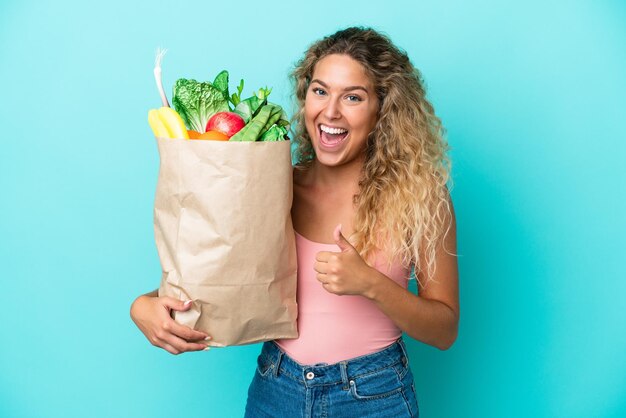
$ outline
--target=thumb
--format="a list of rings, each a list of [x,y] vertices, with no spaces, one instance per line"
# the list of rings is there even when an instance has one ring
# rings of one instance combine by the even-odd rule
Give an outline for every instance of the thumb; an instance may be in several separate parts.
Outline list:
[[[169,297],[165,297],[163,301],[164,306],[165,306],[169,309],[177,311],[185,311],[189,309],[192,305],[192,300],[189,300],[185,301],[176,299]]]
[[[335,229],[333,235],[334,238],[338,247],[339,247],[341,251],[346,251],[352,249],[353,249],[353,247],[349,242],[343,235],[341,231],[342,229],[342,224],[339,224]]]

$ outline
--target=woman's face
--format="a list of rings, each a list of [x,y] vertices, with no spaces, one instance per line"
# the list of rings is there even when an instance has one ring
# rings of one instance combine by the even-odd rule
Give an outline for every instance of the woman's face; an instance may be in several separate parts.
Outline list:
[[[306,96],[304,109],[305,123],[318,161],[324,165],[333,166],[341,165],[363,156],[368,135],[375,127],[379,105],[373,83],[362,65],[349,56],[341,54],[332,54],[323,58],[316,64]]]

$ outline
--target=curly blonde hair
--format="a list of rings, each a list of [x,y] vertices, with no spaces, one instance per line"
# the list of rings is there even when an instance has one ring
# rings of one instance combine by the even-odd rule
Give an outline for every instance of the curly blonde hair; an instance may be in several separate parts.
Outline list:
[[[371,78],[380,104],[377,122],[366,143],[366,158],[359,183],[359,193],[353,197],[356,211],[352,240],[360,254],[367,260],[378,249],[383,249],[391,260],[398,260],[406,266],[415,265],[416,278],[421,269],[420,260],[425,260],[427,270],[423,272],[428,281],[434,276],[436,252],[450,226],[450,202],[447,184],[450,179],[450,161],[447,155],[448,147],[440,119],[436,116],[432,104],[428,101],[420,72],[411,63],[406,53],[395,46],[388,37],[370,28],[351,27],[319,40],[310,46],[291,74],[298,108],[293,117],[295,127],[294,140],[297,146],[293,153],[297,168],[307,170],[316,156],[304,120],[304,103],[315,66],[320,59],[331,54],[346,54],[362,65]]]

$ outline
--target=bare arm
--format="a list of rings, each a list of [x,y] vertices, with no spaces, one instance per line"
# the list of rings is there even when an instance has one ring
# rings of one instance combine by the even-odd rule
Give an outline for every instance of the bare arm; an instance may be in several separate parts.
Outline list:
[[[443,350],[448,349],[456,341],[460,312],[458,282],[458,267],[456,253],[456,224],[454,210],[451,203],[451,211],[450,228],[436,254],[436,269],[433,279],[423,286],[426,278],[423,274],[425,267],[424,260],[421,260],[422,272],[418,275],[419,281],[419,296],[412,293],[373,268],[370,273],[373,277],[371,281],[372,285],[364,295],[375,302],[380,309],[403,331],[413,338]]]
[[[158,297],[158,289],[156,289],[152,291],[141,296],[155,297]]]
[[[458,271],[456,255],[456,228],[453,208],[450,206],[451,212],[449,229],[436,253],[436,267],[434,277],[424,286],[419,286],[419,296],[412,293],[366,263],[341,233],[341,224],[335,229],[334,238],[341,252],[322,251],[317,254],[314,268],[317,273],[317,278],[328,292],[340,295],[361,295],[370,299],[403,331],[413,338],[443,350],[449,348],[456,339],[459,316]],[[421,271],[425,271],[425,259],[420,260]],[[421,283],[425,283],[425,278],[421,272],[418,276]]]

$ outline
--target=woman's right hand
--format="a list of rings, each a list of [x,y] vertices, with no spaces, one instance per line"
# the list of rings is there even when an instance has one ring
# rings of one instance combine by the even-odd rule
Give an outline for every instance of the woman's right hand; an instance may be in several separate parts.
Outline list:
[[[148,294],[140,296],[132,303],[130,314],[132,319],[152,345],[162,348],[175,355],[183,352],[204,350],[209,348],[207,342],[210,338],[206,333],[194,330],[175,321],[170,314],[171,310],[180,311],[187,311],[191,305],[191,301],[186,302],[169,297],[152,296]]]

